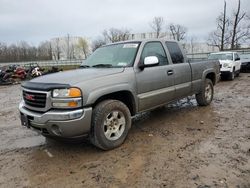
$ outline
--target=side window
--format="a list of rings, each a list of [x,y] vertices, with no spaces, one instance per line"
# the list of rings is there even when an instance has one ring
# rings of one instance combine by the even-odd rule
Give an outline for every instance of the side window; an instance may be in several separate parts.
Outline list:
[[[166,42],[166,45],[168,49],[173,63],[175,64],[180,63],[184,63],[184,59],[183,54],[180,48],[176,42]]]
[[[159,65],[161,66],[162,65],[166,65],[168,64],[168,60],[164,49],[161,43],[159,42],[148,42],[150,43],[146,43],[144,47],[142,52],[140,61],[142,61],[143,62],[145,58],[146,57],[150,56],[154,56],[158,57],[159,61]]]
[[[235,53],[235,62],[236,60],[236,59],[240,58],[239,57],[237,53]]]

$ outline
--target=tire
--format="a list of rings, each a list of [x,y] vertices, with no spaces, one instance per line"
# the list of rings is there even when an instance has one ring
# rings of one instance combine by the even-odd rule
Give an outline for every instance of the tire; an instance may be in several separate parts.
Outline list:
[[[201,93],[197,94],[196,95],[196,100],[198,104],[198,105],[202,106],[206,106],[210,104],[213,99],[214,91],[213,84],[211,80],[210,79],[206,79],[204,83],[203,84]]]
[[[234,80],[235,76],[235,70],[233,70],[233,72],[229,74],[229,80],[232,80],[230,81]]]
[[[236,77],[239,77],[240,73],[240,70],[238,70],[236,74]]]
[[[90,139],[91,143],[97,147],[103,150],[110,150],[115,148],[121,145],[125,140],[127,136],[128,132],[131,127],[131,115],[129,110],[127,106],[123,103],[117,100],[105,100],[100,103],[95,107],[93,111],[91,128]]]

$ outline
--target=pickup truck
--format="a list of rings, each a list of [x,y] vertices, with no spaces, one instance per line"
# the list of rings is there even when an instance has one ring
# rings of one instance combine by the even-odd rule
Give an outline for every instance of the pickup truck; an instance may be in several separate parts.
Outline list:
[[[240,57],[237,52],[233,52],[227,51],[225,52],[211,53],[208,58],[208,59],[213,60],[219,60],[220,62],[220,67],[221,77],[226,77],[230,79],[228,80],[234,80],[235,76],[239,76],[241,68],[241,64]]]
[[[184,97],[195,94],[197,102],[200,106],[205,106],[210,104],[213,98],[214,90],[214,86],[217,82],[220,76],[219,61],[188,62],[181,46],[178,42],[155,39],[145,40],[127,41],[110,44],[99,48],[83,63],[80,69],[68,71],[42,76],[22,84],[23,99],[20,103],[19,107],[22,125],[36,130],[46,137],[69,139],[87,136],[94,145],[104,150],[112,149],[121,145],[124,141],[131,127],[131,118],[138,113],[150,110],[167,104]]]

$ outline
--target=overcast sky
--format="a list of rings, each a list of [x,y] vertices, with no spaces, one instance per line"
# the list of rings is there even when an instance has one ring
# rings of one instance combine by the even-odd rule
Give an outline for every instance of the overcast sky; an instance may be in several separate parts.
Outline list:
[[[103,30],[111,27],[120,28],[129,28],[132,33],[147,32],[152,31],[148,23],[156,16],[162,16],[168,23],[177,23],[188,27],[188,36],[195,36],[201,40],[203,40],[207,37],[208,33],[216,28],[215,20],[223,8],[223,0],[70,0],[0,0],[0,41],[8,43],[17,42],[23,40],[27,41],[32,44],[37,45],[40,41],[47,40],[56,37],[70,35],[87,37],[93,39],[100,35]],[[236,8],[237,0],[227,0],[228,8],[228,14],[234,8]],[[250,0],[242,0],[242,7],[246,12],[250,13]]]

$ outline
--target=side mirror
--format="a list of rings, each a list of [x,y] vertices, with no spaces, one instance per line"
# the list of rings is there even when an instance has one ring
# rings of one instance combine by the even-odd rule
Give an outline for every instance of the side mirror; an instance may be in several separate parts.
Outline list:
[[[154,66],[159,64],[159,59],[155,56],[149,56],[144,59],[144,64],[146,67],[150,66]]]
[[[140,69],[144,69],[146,67],[151,67],[159,64],[159,59],[155,56],[147,56],[149,57],[145,57],[144,62],[139,63],[139,67]]]
[[[239,61],[240,59],[241,58],[236,58],[235,61]]]

